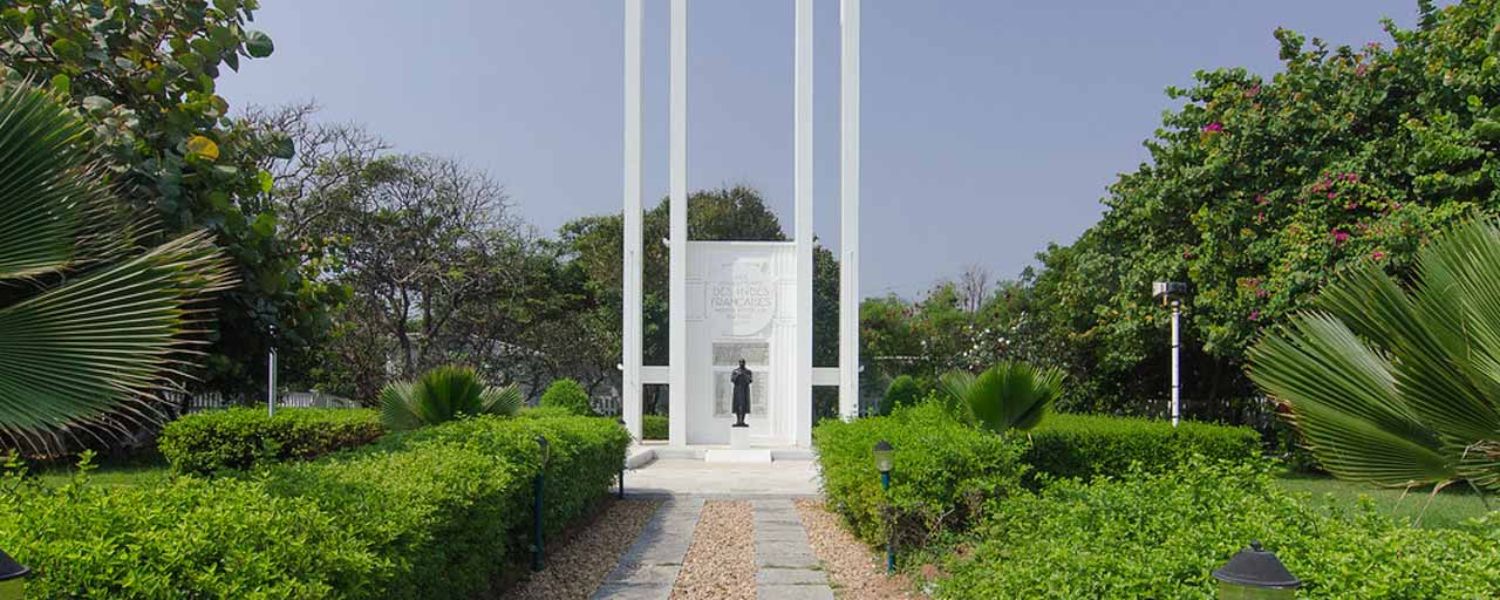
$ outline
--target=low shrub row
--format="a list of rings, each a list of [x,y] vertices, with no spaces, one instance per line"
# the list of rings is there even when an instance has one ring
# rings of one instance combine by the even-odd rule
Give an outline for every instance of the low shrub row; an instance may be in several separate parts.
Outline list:
[[[1008,496],[1018,490],[1024,468],[1020,460],[1023,443],[970,427],[952,418],[939,403],[929,403],[895,409],[891,416],[859,419],[849,422],[827,419],[813,430],[828,507],[842,515],[860,537],[872,543],[882,543],[891,531],[902,548],[926,545],[937,535],[963,529],[989,499]],[[874,445],[883,439],[895,447],[892,484],[888,494],[883,492],[872,452]]]
[[[227,469],[249,469],[259,462],[310,459],[339,450],[368,444],[385,433],[377,411],[360,409],[280,409],[271,417],[263,409],[233,408],[187,415],[167,424],[158,440],[159,450],[176,471],[182,473],[205,474]]]
[[[1030,445],[1022,459],[1032,468],[1029,478],[1034,483],[1038,476],[1089,479],[1098,476],[1119,476],[1131,471],[1160,472],[1174,468],[1194,456],[1233,462],[1250,461],[1260,456],[1261,439],[1253,429],[1183,421],[1176,428],[1164,420],[1093,415],[1051,414],[1029,433]]]
[[[664,415],[647,414],[643,415],[642,430],[642,438],[646,440],[667,440],[669,436],[669,418]]]
[[[1304,583],[1299,598],[1500,598],[1500,520],[1476,523],[1466,530],[1424,530],[1393,521],[1367,504],[1355,510],[1280,489],[1268,471],[1268,462],[1226,463],[1196,458],[1180,469],[1152,473],[1139,469],[1118,480],[1055,481],[1039,494],[1014,497],[988,507],[985,521],[974,529],[969,552],[949,557],[944,570],[951,576],[936,583],[938,598],[1205,598],[1214,596],[1212,572],[1252,540],[1260,540]]]
[[[7,477],[0,489],[0,546],[38,573],[29,583],[36,597],[234,597],[463,598],[492,596],[521,570],[529,547],[533,482],[543,465],[538,435],[547,437],[550,458],[546,464],[546,520],[553,532],[586,513],[612,487],[630,437],[610,418],[546,417],[479,417],[388,436],[373,444],[312,462],[290,463],[259,470],[254,476],[203,479],[183,475],[167,486],[109,489],[85,484],[52,488]]]

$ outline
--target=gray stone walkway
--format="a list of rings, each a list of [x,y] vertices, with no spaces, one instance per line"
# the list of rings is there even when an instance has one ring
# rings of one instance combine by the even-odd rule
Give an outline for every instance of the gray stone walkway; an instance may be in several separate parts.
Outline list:
[[[826,576],[809,544],[806,532],[794,505],[789,499],[763,499],[754,501],[755,550],[758,570],[756,579],[758,597],[764,599],[830,599],[834,598]]]
[[[697,523],[704,503],[703,498],[672,498],[664,503],[593,596],[597,599],[636,600],[665,600],[669,597],[692,539],[693,530]]]
[[[680,571],[704,503],[704,497],[674,497],[665,502],[593,596],[597,599],[628,600],[667,600]],[[791,500],[786,498],[759,498],[751,500],[754,510],[754,531],[757,572],[756,584],[759,599],[832,600],[834,596],[827,578],[809,544],[806,532]]]

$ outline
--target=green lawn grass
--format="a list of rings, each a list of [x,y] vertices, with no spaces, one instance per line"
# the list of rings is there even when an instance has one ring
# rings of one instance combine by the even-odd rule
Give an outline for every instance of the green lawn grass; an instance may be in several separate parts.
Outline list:
[[[1327,476],[1296,474],[1283,474],[1278,481],[1287,490],[1310,493],[1320,498],[1331,497],[1336,504],[1352,506],[1357,504],[1361,496],[1368,496],[1381,512],[1426,528],[1452,528],[1460,526],[1468,519],[1482,516],[1487,512],[1483,499],[1465,485],[1450,486],[1429,501],[1430,489],[1414,489],[1403,497],[1403,491],[1335,479]],[[1500,502],[1491,497],[1490,504],[1500,509]]]

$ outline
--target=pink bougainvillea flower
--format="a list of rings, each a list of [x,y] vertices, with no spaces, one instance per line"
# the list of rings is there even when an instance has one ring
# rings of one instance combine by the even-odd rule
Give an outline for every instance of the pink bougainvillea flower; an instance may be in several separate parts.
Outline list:
[[[1219,133],[1223,131],[1223,125],[1218,122],[1213,122],[1203,127],[1202,131],[1206,133]]]
[[[1260,313],[1259,309],[1253,309],[1249,314],[1249,321],[1258,321],[1260,317]]]
[[[1387,256],[1385,252],[1378,250],[1371,253],[1371,257],[1373,260],[1380,261],[1384,260]]]
[[[1336,244],[1341,244],[1345,242],[1349,239],[1350,235],[1348,232],[1337,229],[1335,229],[1331,232]]]
[[[1255,84],[1244,92],[1244,97],[1253,97],[1259,94],[1261,90],[1261,86],[1259,84]]]

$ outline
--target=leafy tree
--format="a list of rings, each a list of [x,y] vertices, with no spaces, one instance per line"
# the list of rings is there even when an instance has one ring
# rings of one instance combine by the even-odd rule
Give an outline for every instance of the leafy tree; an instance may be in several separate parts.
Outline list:
[[[1334,47],[1287,30],[1277,31],[1284,68],[1269,79],[1236,68],[1197,72],[1193,86],[1168,90],[1183,108],[1167,113],[1155,136],[1146,143],[1152,159],[1110,186],[1104,217],[1072,245],[1047,249],[1034,282],[1044,335],[1063,344],[1075,389],[1092,397],[1069,400],[1075,405],[1118,412],[1150,412],[1166,394],[1168,313],[1149,298],[1152,280],[1185,280],[1192,290],[1184,315],[1186,410],[1201,418],[1241,421],[1263,410],[1242,370],[1247,350],[1262,330],[1306,305],[1327,280],[1368,259],[1400,277],[1411,272],[1415,255],[1432,233],[1471,215],[1494,214],[1500,201],[1495,173],[1500,171],[1500,74],[1493,67],[1500,40],[1494,33],[1498,3],[1494,0],[1467,0],[1439,10],[1421,2],[1422,27],[1406,31],[1386,22],[1394,46]]]
[[[487,387],[473,369],[449,365],[434,368],[415,380],[388,384],[380,394],[382,422],[392,430],[408,430],[455,420],[463,416],[492,415],[512,416],[519,412],[524,399],[516,386]]]
[[[539,405],[545,407],[555,407],[564,409],[575,414],[589,416],[594,414],[590,401],[589,395],[577,381],[567,378],[562,378],[552,382],[541,396]]]
[[[1282,402],[1323,467],[1342,478],[1392,485],[1437,484],[1436,489],[1462,478],[1487,489],[1500,489],[1500,404],[1494,392],[1500,388],[1500,288],[1500,221],[1467,224],[1441,237],[1417,255],[1417,276],[1405,285],[1372,261],[1348,271],[1326,287],[1313,306],[1297,313],[1251,349],[1251,378],[1273,397]]]
[[[207,318],[201,301],[232,284],[224,257],[205,233],[189,233],[155,246],[141,246],[152,230],[130,217],[100,179],[84,149],[88,128],[53,98],[30,86],[5,86],[0,93],[0,280],[0,447],[57,450],[77,434],[120,434],[155,420],[160,414],[156,392],[177,386],[193,365],[196,334]]]
[[[0,25],[7,41],[0,43],[0,78],[13,82],[28,79],[45,83],[80,113],[90,129],[89,143],[106,160],[108,181],[138,213],[158,215],[161,230],[146,240],[154,244],[200,228],[209,230],[231,259],[240,283],[220,297],[217,320],[204,325],[210,328],[203,385],[233,393],[258,389],[271,326],[279,330],[284,353],[293,354],[320,339],[330,324],[324,307],[335,302],[337,292],[299,275],[297,250],[278,237],[278,220],[265,195],[273,180],[259,165],[269,156],[290,157],[294,151],[286,136],[250,127],[231,118],[229,101],[217,94],[215,81],[223,68],[238,69],[241,60],[269,56],[275,47],[267,34],[247,28],[258,5],[255,0],[154,0],[135,2],[84,0],[17,0],[0,6]]]

